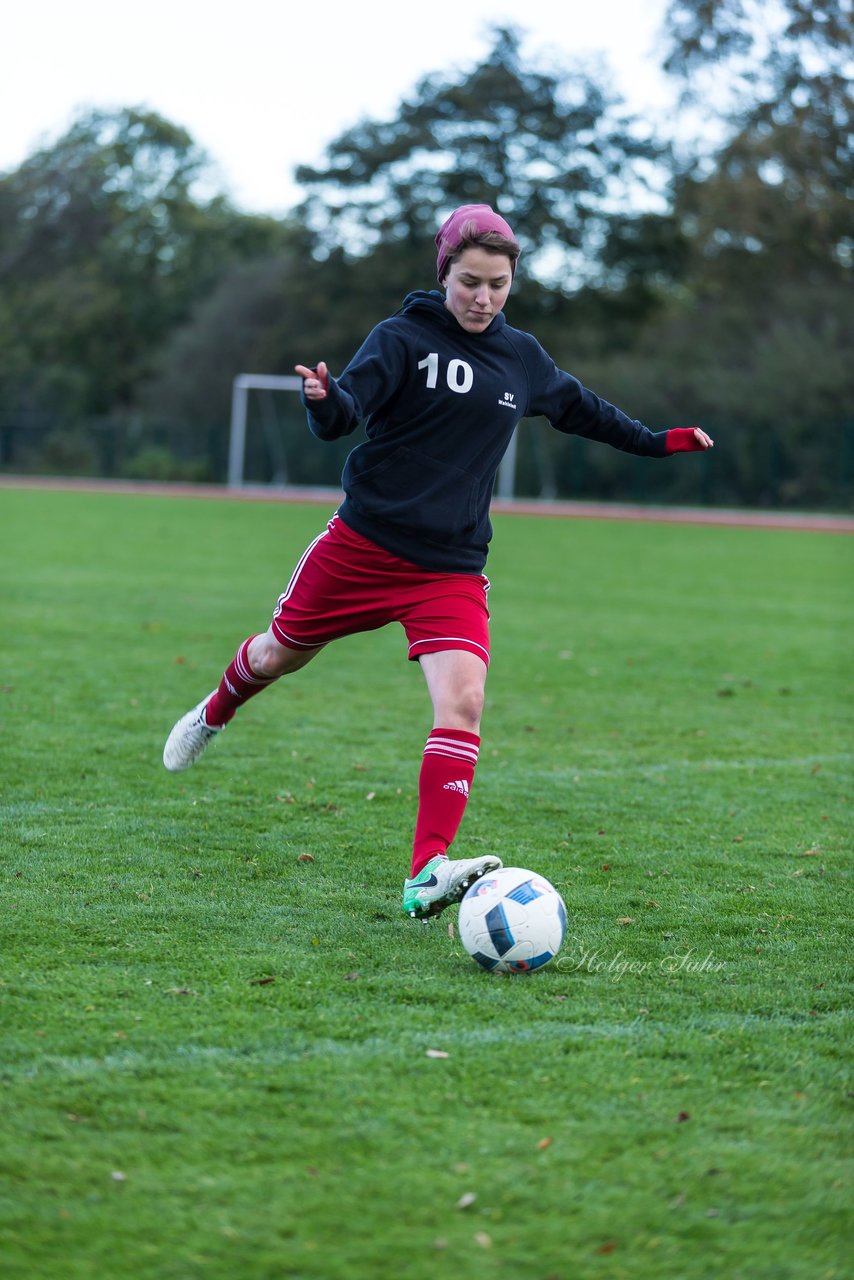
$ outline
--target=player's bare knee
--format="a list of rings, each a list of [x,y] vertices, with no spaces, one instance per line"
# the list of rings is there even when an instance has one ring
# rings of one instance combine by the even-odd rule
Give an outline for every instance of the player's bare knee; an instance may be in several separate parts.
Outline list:
[[[284,675],[304,663],[299,660],[305,656],[281,644],[268,632],[254,638],[249,648],[247,656],[252,669],[258,675],[269,679]]]
[[[465,686],[459,690],[454,701],[454,709],[456,718],[471,732],[477,732],[482,716],[484,704],[484,689],[478,682]]]

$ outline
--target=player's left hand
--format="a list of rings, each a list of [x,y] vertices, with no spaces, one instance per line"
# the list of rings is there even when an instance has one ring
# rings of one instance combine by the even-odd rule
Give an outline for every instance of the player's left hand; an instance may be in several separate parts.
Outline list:
[[[668,455],[677,452],[703,451],[714,447],[714,441],[707,433],[698,427],[691,428],[676,428],[666,431],[666,448]]]

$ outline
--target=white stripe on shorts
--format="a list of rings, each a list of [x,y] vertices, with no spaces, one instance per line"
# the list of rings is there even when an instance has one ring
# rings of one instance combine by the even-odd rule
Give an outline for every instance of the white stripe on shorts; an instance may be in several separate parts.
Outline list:
[[[292,574],[286,589],[278,598],[277,605],[274,615],[275,618],[281,610],[282,605],[288,601],[294,590],[298,580],[307,560],[318,543],[326,537],[332,529],[337,517],[332,517],[328,524],[327,528],[315,537],[306,549],[297,564]],[[304,645],[300,647],[318,647]]]
[[[422,640],[414,641],[409,648],[410,656],[418,646],[426,644],[444,643],[449,641],[458,643],[446,645],[449,650],[460,647],[460,645],[465,648],[471,646],[481,651],[485,663],[489,666],[489,655],[488,650],[477,642],[466,637],[452,636],[444,636],[440,637],[432,637]]]

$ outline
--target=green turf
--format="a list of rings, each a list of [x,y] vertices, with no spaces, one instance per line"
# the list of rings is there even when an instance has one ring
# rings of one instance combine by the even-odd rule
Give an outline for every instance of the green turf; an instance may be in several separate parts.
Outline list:
[[[249,706],[190,774],[168,776],[159,759],[172,721],[212,688],[240,640],[264,626],[298,554],[326,519],[322,508],[100,495],[0,492],[3,609],[0,744],[2,787],[2,1062],[0,1066],[0,1268],[5,1280],[399,1280],[604,1280],[838,1278],[849,1275],[850,1129],[847,855],[851,852],[851,539],[825,534],[499,517],[490,565],[494,652],[478,777],[457,848],[536,868],[558,885],[569,907],[570,931],[561,959],[537,976],[501,978],[478,971],[447,929],[455,911],[424,927],[399,914],[421,750],[430,723],[427,699],[398,627],[344,642]]]

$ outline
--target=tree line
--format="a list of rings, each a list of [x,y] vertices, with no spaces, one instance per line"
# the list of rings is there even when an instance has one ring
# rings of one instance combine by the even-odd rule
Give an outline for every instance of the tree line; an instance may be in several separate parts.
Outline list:
[[[85,112],[60,139],[0,178],[0,468],[170,478],[224,479],[231,381],[239,372],[291,373],[294,362],[324,359],[339,371],[372,325],[397,308],[410,289],[435,287],[433,237],[440,219],[457,204],[488,201],[510,220],[524,249],[508,312],[510,323],[534,332],[560,365],[655,429],[698,422],[719,438],[720,449],[699,468],[647,468],[528,423],[520,434],[518,487],[528,493],[833,508],[848,505],[854,476],[854,427],[849,295],[854,245],[851,229],[851,0],[782,0],[769,37],[762,0],[670,0],[662,66],[682,87],[682,103],[717,104],[714,147],[659,136],[625,110],[603,77],[578,66],[526,62],[520,30],[498,26],[483,61],[463,73],[429,75],[418,83],[390,120],[360,120],[331,143],[320,166],[302,165],[295,175],[304,198],[284,219],[247,214],[210,188],[210,161],[183,127],[143,108]],[[259,398],[250,437],[249,473],[311,483],[336,483],[342,454],[311,439],[295,398]]]

